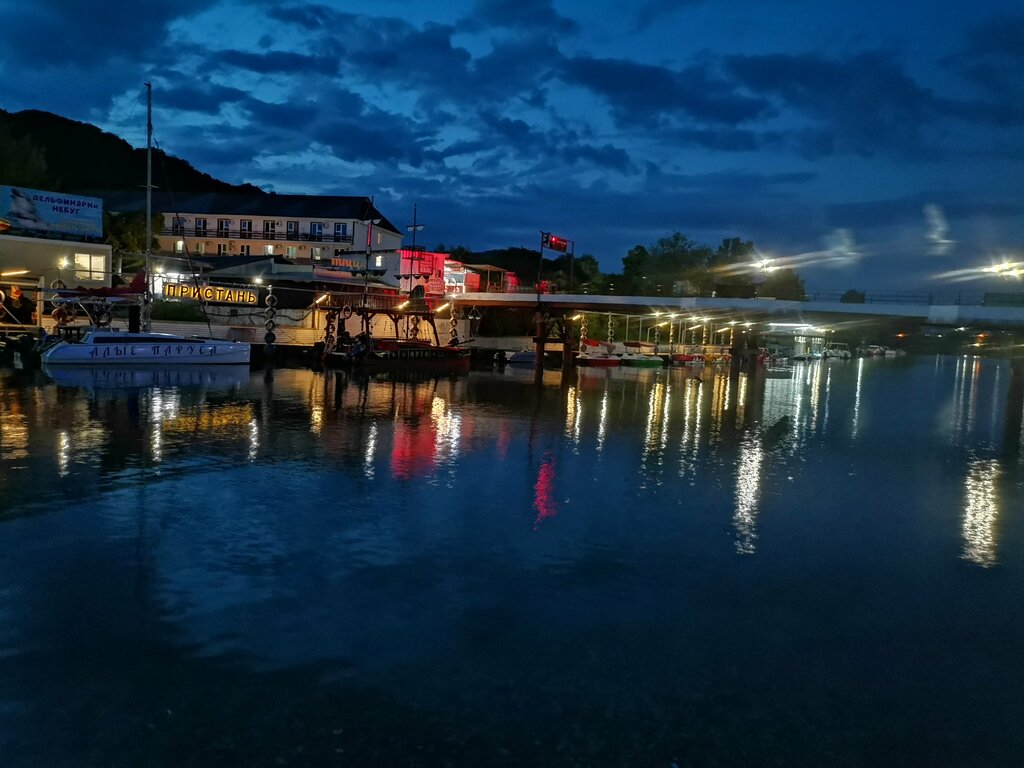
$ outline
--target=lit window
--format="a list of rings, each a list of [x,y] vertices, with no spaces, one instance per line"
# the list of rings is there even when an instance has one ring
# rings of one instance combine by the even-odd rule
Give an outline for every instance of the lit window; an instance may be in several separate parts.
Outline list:
[[[103,255],[95,255],[89,254],[77,253],[74,255],[75,277],[80,280],[100,281],[104,280],[104,274],[105,260]]]
[[[286,246],[286,255],[289,257],[296,257],[297,253],[297,246]]]
[[[182,253],[184,250],[184,244],[185,246],[184,240],[177,240],[175,244],[175,253]]]
[[[375,258],[375,266],[378,267],[382,267],[383,265],[383,256],[378,254]]]
[[[196,245],[196,252],[199,254],[204,254],[205,252],[205,243],[203,242],[198,242]]]
[[[311,258],[317,260],[321,259],[322,251],[322,247],[311,247],[310,252],[311,250]]]
[[[264,248],[264,255],[273,255],[274,253],[274,246],[272,245],[265,245]]]

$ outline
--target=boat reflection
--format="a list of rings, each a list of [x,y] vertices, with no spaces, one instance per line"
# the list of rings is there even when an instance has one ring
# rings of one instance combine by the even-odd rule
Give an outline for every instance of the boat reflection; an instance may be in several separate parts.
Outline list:
[[[201,387],[209,389],[236,389],[249,382],[250,370],[249,365],[197,366],[135,366],[122,368],[114,366],[44,366],[42,371],[59,386],[92,389],[110,389],[164,387]]]

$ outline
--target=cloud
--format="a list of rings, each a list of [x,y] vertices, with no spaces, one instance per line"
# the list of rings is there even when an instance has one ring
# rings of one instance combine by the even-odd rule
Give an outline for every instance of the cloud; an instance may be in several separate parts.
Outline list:
[[[324,75],[335,75],[338,71],[339,59],[344,53],[344,49],[338,44],[335,51],[321,55],[308,55],[284,51],[273,51],[266,53],[253,53],[231,49],[210,52],[207,59],[209,64],[214,67],[231,67],[261,74],[287,74],[314,73]]]
[[[997,125],[1014,126],[1024,122],[1024,79],[1020,76],[1024,67],[1024,15],[1004,15],[996,18],[969,31],[965,47],[959,52],[943,58],[942,65],[955,72],[976,87],[981,93],[981,100],[963,105],[961,113],[965,118],[985,120]]]
[[[37,0],[33,2],[19,3],[15,9],[4,13],[4,44],[0,49],[0,59],[10,64],[30,62],[33,67],[52,68],[71,63],[87,70],[96,67],[111,59],[145,61],[154,48],[163,44],[170,23],[215,5],[217,0],[153,0],[143,3],[120,3],[106,13],[91,3],[84,3],[77,0]]]
[[[925,238],[929,254],[937,256],[947,256],[956,242],[948,238],[949,227],[941,206],[934,204],[926,204],[923,209],[926,225],[926,231]]]
[[[725,70],[751,92],[774,100],[793,115],[805,118],[812,123],[803,133],[802,151],[811,157],[840,152],[869,155],[898,151],[909,155],[920,156],[928,152],[927,128],[939,117],[951,113],[950,105],[909,77],[891,54],[879,50],[855,54],[845,59],[829,58],[813,54],[780,54],[725,57]]]
[[[705,122],[734,125],[768,115],[771,111],[770,103],[764,98],[743,95],[728,81],[715,75],[708,66],[693,66],[678,70],[620,59],[598,59],[585,56],[576,56],[565,60],[560,75],[566,82],[584,87],[605,99],[620,125],[657,127],[665,118],[689,118]]]
[[[662,19],[687,7],[691,7],[705,2],[705,0],[645,0],[637,3],[635,15],[636,19],[635,31],[643,31]]]
[[[476,0],[470,15],[461,22],[460,27],[466,31],[478,31],[490,28],[507,28],[524,30],[541,34],[569,34],[578,31],[578,23],[556,12],[552,0]]]

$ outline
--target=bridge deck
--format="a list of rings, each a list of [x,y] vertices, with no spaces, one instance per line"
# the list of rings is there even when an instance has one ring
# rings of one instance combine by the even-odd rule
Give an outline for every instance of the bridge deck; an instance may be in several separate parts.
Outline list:
[[[794,301],[771,299],[744,299],[689,297],[614,296],[578,294],[468,293],[453,297],[452,304],[464,307],[490,307],[534,309],[540,304],[543,311],[554,314],[578,312],[647,315],[657,312],[765,322],[791,320],[816,324],[840,322],[846,320],[881,318],[903,318],[919,320],[930,324],[951,326],[1024,327],[1024,306],[991,306],[964,304],[888,303],[847,303],[835,301]]]

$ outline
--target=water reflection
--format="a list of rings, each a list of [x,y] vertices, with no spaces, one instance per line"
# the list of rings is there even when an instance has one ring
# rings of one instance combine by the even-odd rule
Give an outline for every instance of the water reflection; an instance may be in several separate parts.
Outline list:
[[[745,437],[741,445],[736,481],[736,507],[733,522],[736,532],[736,551],[741,554],[751,554],[755,553],[756,528],[762,469],[765,456],[759,435],[752,433]]]
[[[670,764],[692,713],[667,716],[664,701],[680,702],[680,680],[692,681],[693,712],[711,707],[741,720],[721,743],[736,744],[749,723],[766,721],[763,754],[777,747],[776,733],[804,733],[812,711],[865,734],[873,722],[883,743],[904,711],[924,712],[900,732],[932,733],[937,702],[949,687],[942,720],[986,706],[995,684],[1005,706],[986,708],[977,733],[991,732],[991,712],[1013,712],[1022,677],[1013,662],[1022,626],[1010,607],[1023,586],[1024,560],[1015,526],[1024,379],[984,360],[980,372],[951,359],[803,367],[791,380],[717,370],[583,373],[537,387],[531,379],[479,371],[457,380],[360,379],[341,372],[279,371],[231,386],[80,387],[0,373],[0,584],[0,719],[22,710],[20,725],[46,737],[84,721],[76,747],[112,728],[111,745],[137,732],[183,755],[224,716],[241,742],[268,680],[283,681],[281,701],[260,723],[283,722],[272,758],[300,754],[293,743],[350,721],[330,707],[353,690],[370,691],[379,703],[360,722],[394,723],[400,709],[439,728],[429,715],[531,733],[555,721],[538,750],[555,749],[565,733],[620,727],[633,749],[639,732],[658,749],[614,761],[578,752],[580,764]],[[873,674],[881,667],[908,670],[907,707],[880,706]],[[295,738],[296,722],[323,708],[325,718]],[[863,617],[897,615],[900,631],[868,621]],[[114,764],[147,763],[142,747]],[[964,671],[987,684],[964,694]],[[190,725],[178,725],[190,706],[201,709]],[[483,751],[493,755],[492,732],[484,728]],[[575,714],[580,700],[598,704]]]
[[[999,512],[999,502],[997,490],[997,484],[1000,474],[1000,465],[998,459],[975,459],[970,462],[964,483],[963,539],[964,543],[963,558],[983,567],[991,567],[997,563],[997,546],[996,525]]]

